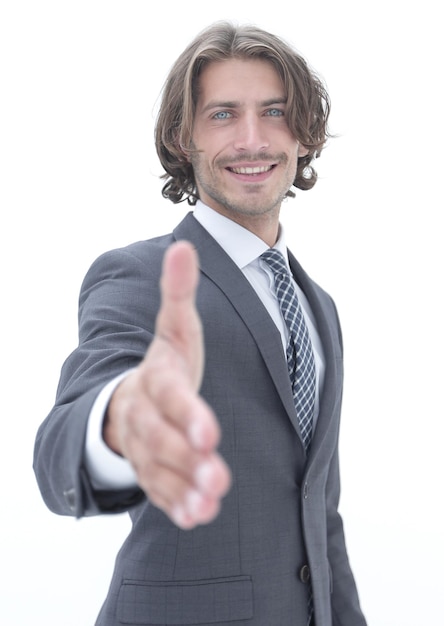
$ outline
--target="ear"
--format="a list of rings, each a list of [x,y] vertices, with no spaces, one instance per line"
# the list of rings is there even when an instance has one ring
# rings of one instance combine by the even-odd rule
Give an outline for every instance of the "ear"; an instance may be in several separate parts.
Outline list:
[[[299,143],[298,146],[298,158],[307,156],[309,152],[309,149]]]
[[[180,139],[180,133],[176,128],[173,132],[172,141],[172,145],[176,153],[176,157],[182,162],[189,162],[189,158],[188,151],[184,147]]]
[[[190,156],[190,151],[185,148],[180,142],[176,142],[176,148],[181,154],[180,160],[182,161],[189,162],[191,161]]]

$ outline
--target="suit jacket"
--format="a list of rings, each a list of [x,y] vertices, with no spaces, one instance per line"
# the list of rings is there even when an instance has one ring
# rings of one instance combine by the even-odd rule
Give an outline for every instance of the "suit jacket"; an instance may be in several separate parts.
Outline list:
[[[339,322],[333,300],[309,278],[290,253],[290,266],[315,315],[326,358],[325,379],[318,420],[308,460],[302,444],[279,332],[252,287],[231,259],[190,213],[171,234],[103,254],[91,267],[82,284],[79,306],[79,346],[63,365],[55,406],[40,428],[36,440],[34,466],[41,493],[49,508],[58,514],[84,516],[129,510],[133,528],[118,555],[109,591],[96,625],[191,625],[306,626],[308,594],[313,587],[316,626],[366,626],[346,551],[342,522],[338,510],[339,493],[338,440],[343,377],[342,346]],[[198,251],[201,273],[197,302],[204,328],[206,363],[201,393],[217,413],[222,429],[221,452],[232,470],[233,484],[216,521],[189,531],[180,530],[138,490],[94,492],[84,466],[84,438],[89,412],[98,393],[109,380],[141,362],[152,337],[160,299],[158,282],[165,249],[179,238],[191,241]]]

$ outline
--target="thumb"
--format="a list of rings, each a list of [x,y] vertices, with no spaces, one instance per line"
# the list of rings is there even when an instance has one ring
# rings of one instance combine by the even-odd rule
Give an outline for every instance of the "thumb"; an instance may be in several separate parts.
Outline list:
[[[198,282],[199,274],[197,253],[194,248],[189,242],[183,241],[179,241],[169,247],[165,254],[163,264],[161,280],[162,306],[166,307],[175,303],[179,305],[193,303]]]
[[[199,279],[198,257],[194,248],[189,242],[181,241],[172,245],[167,251],[164,258],[160,282],[161,294],[161,304],[156,323],[156,337],[165,340],[184,359],[188,371],[194,384],[199,388],[203,370],[203,356],[204,352],[202,328],[195,304],[196,293]]]

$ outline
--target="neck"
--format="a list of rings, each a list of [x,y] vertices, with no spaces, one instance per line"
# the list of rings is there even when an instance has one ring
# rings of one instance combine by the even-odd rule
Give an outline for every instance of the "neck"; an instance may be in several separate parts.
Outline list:
[[[270,247],[273,247],[279,236],[279,209],[260,215],[253,215],[225,209],[221,207],[216,208],[212,207],[214,210],[248,230],[261,239]]]

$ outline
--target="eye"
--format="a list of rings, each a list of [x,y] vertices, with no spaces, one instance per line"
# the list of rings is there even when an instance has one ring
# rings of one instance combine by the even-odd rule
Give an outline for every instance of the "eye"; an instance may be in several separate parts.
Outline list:
[[[279,117],[284,116],[284,112],[281,109],[273,108],[266,111],[266,115],[273,117]]]
[[[227,111],[219,111],[214,114],[213,119],[220,120],[225,120],[230,118],[231,116],[232,118],[232,114]]]

